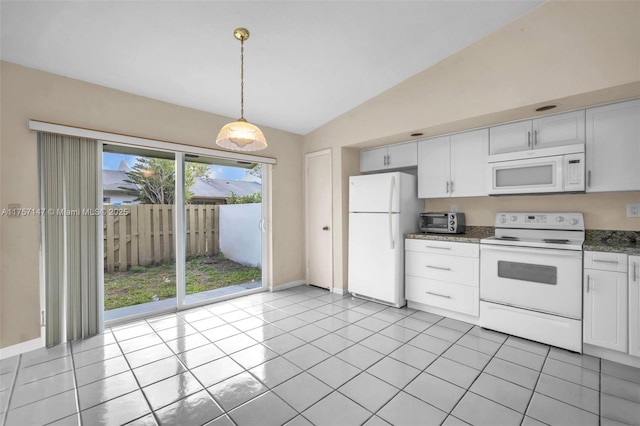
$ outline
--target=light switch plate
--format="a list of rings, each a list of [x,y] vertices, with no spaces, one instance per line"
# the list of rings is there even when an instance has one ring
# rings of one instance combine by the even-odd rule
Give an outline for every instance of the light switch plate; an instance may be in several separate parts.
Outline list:
[[[640,218],[640,203],[628,203],[627,206],[627,217],[630,218]]]

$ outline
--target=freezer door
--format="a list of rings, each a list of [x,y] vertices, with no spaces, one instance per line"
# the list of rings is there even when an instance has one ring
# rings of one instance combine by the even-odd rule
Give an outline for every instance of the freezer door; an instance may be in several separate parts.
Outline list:
[[[404,274],[403,261],[403,236],[399,229],[399,214],[390,215],[378,213],[349,213],[349,250],[348,289],[351,293],[376,299],[398,306],[403,306],[406,302],[404,296],[404,286],[402,278]]]
[[[389,173],[370,175],[354,176],[350,177],[349,196],[349,212],[400,212],[400,196],[401,174],[397,173]]]

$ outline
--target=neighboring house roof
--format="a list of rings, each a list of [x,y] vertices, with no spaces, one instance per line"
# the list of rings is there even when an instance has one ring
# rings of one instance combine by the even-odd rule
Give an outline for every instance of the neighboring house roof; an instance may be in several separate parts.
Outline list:
[[[109,170],[103,169],[102,177],[103,179],[103,190],[110,191],[117,191],[124,192],[123,187],[134,190],[138,187],[135,185],[124,181],[128,178],[126,172],[121,170]]]
[[[197,179],[194,185],[190,188],[193,193],[193,198],[218,199],[224,199],[232,196],[232,193],[240,197],[253,194],[261,191],[261,183],[253,181],[237,181],[222,179],[213,179],[202,177]],[[103,191],[113,191],[124,192],[123,187],[131,189],[137,189],[136,185],[124,181],[128,178],[125,171],[121,170],[104,170],[103,171]]]
[[[232,193],[240,197],[253,194],[261,191],[261,185],[259,182],[237,181],[222,179],[197,178],[195,184],[189,189],[194,193],[193,198],[225,198],[230,197]]]

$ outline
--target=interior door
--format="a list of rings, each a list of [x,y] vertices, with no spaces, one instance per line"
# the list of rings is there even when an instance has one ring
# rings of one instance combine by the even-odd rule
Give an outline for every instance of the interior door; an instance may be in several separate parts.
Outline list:
[[[307,283],[328,289],[332,288],[332,277],[333,273],[332,262],[332,197],[331,174],[331,150],[325,150],[320,152],[307,154],[305,159],[306,165],[306,182],[305,186],[306,204],[307,243],[306,247],[307,261]]]

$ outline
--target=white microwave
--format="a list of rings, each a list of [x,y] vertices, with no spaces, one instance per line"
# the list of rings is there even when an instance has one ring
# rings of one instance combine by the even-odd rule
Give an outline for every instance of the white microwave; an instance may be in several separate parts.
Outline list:
[[[488,195],[525,194],[553,193],[570,192],[580,192],[585,191],[585,153],[573,153],[553,156],[512,160],[488,163]]]

